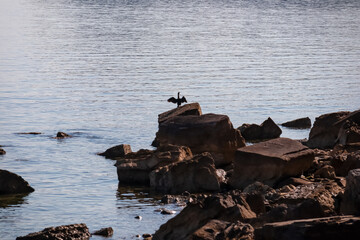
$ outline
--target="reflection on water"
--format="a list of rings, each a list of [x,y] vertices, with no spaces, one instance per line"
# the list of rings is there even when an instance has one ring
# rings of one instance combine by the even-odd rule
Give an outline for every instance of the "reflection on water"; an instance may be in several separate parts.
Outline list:
[[[17,205],[26,204],[28,203],[26,196],[30,194],[7,194],[5,195],[0,195],[0,208],[13,207],[17,207]]]

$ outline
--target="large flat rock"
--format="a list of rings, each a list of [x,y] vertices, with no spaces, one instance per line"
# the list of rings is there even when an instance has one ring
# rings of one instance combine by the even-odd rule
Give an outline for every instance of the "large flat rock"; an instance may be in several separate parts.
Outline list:
[[[234,153],[238,147],[245,146],[245,142],[241,135],[240,131],[233,128],[233,126],[228,116],[216,114],[206,114],[198,116],[193,115],[185,116],[176,116],[164,121],[159,124],[159,130],[156,135],[153,145],[158,146],[170,144],[185,146],[190,147],[193,153],[200,153],[207,152],[219,154],[223,156],[219,158],[215,158],[215,164],[216,166],[228,164],[233,160]]]
[[[166,112],[162,113],[158,115],[158,122],[160,123],[170,119],[177,116],[181,116],[194,115],[198,116],[202,115],[201,107],[200,107],[199,103],[191,103],[173,109]]]
[[[241,148],[236,151],[234,162],[234,173],[231,179],[231,184],[237,188],[243,188],[256,181],[262,182],[271,186],[279,180],[283,178],[299,175],[310,167],[314,159],[314,154],[312,150],[297,141],[286,138],[279,138]]]

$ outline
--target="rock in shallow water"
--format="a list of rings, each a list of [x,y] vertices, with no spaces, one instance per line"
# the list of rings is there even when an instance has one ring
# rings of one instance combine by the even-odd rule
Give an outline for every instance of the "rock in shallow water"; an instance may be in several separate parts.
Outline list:
[[[245,139],[247,141],[263,140],[277,138],[281,135],[282,131],[273,120],[269,117],[268,119],[264,121],[261,125],[253,124],[244,124],[240,127],[237,129],[240,130],[242,135]]]
[[[71,240],[88,240],[90,237],[90,235],[88,227],[83,223],[79,224],[64,225],[55,227],[53,227],[45,228],[45,229],[39,232],[31,233],[25,236],[15,238],[18,240]]]
[[[311,128],[311,121],[309,117],[305,117],[307,118],[301,118],[294,120],[283,123],[280,125],[291,128],[295,128],[302,129]]]
[[[131,147],[130,145],[126,144],[122,144],[115,146],[108,149],[105,152],[97,154],[103,156],[104,156],[111,159],[119,157],[125,157],[125,155],[132,152]]]
[[[1,170],[0,168],[0,194],[8,194],[25,193],[29,193],[34,191],[34,189],[30,186],[28,182],[26,181],[20,176],[14,173],[10,172],[6,170]]]

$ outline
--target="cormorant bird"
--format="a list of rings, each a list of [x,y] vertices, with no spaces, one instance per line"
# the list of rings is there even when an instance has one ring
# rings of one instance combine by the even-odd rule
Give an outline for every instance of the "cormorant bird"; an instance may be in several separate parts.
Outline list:
[[[178,104],[177,105],[178,108],[181,104],[181,103],[186,102],[187,102],[186,98],[183,96],[180,100],[180,92],[178,92],[178,96],[177,99],[173,97],[170,98],[166,101],[170,102]]]

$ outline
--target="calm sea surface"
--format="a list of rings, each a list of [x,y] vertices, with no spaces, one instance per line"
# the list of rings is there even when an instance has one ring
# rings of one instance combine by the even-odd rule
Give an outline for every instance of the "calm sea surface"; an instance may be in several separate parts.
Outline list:
[[[357,110],[360,106],[360,1],[356,0],[184,0],[131,0],[127,1],[93,0],[0,0],[0,144],[8,153],[0,158],[0,168],[10,170],[24,177],[37,191],[18,199],[0,199],[0,239],[12,239],[50,226],[85,222],[91,231],[110,226],[114,228],[114,239],[134,239],[136,234],[152,233],[172,216],[165,216],[153,211],[159,208],[157,197],[146,189],[119,187],[114,162],[95,155],[114,145],[125,143],[130,144],[134,150],[149,148],[157,130],[157,115],[176,106],[165,101],[179,91],[191,102],[199,102],[204,113],[228,114],[235,128],[244,123],[260,123],[270,116],[277,123],[308,116],[313,120],[321,114],[343,110]],[[283,130],[282,137],[307,138],[308,130]],[[52,139],[59,130],[75,136],[64,140]],[[41,131],[42,135],[21,135],[17,132]],[[180,207],[170,205],[166,207],[179,211]],[[137,215],[142,215],[143,221],[135,219]]]

